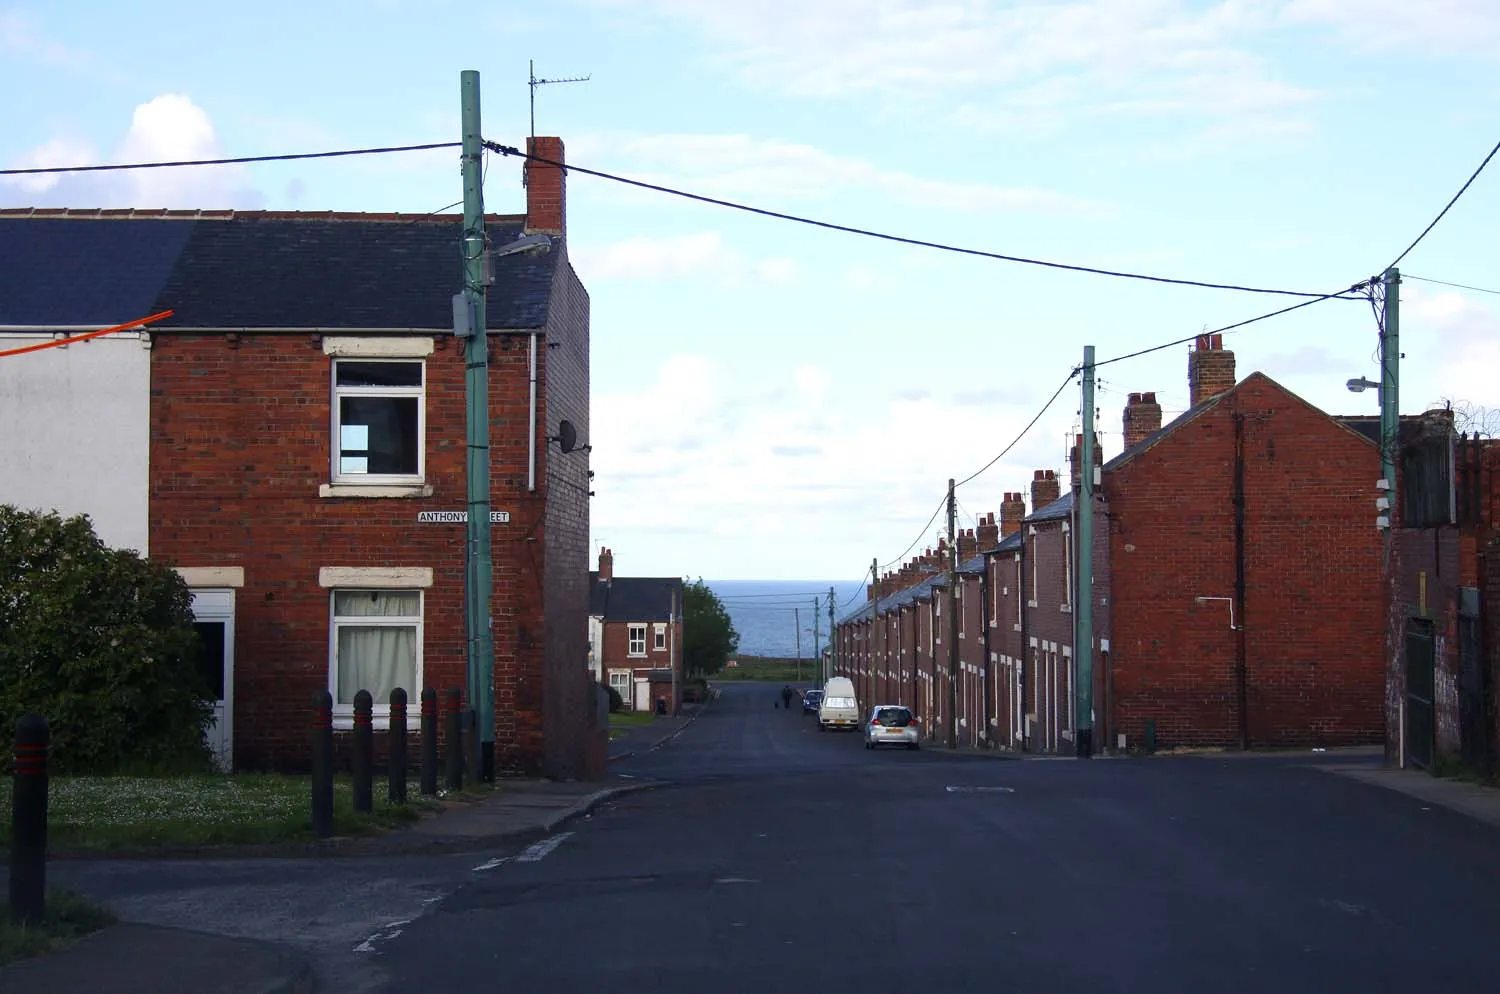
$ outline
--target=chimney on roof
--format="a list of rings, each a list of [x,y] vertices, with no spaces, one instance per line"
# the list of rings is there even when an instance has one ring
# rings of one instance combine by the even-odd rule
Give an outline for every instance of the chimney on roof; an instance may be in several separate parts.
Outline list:
[[[1081,488],[1082,480],[1080,465],[1083,434],[1078,432],[1075,436],[1075,442],[1070,451],[1070,486],[1076,492]],[[1093,457],[1094,466],[1098,467],[1103,465],[1102,446],[1098,433],[1096,431],[1094,440]]]
[[[1019,531],[1026,514],[1026,508],[1022,492],[1005,493],[1001,508],[1001,538],[1007,537]]]
[[[1130,393],[1123,414],[1123,446],[1127,450],[1160,429],[1162,424],[1162,411],[1154,392]]]
[[[1234,352],[1223,349],[1222,334],[1198,335],[1194,347],[1189,356],[1190,405],[1195,406],[1210,398],[1233,388],[1236,382]]]
[[[523,167],[523,184],[527,190],[526,233],[544,233],[562,236],[566,234],[565,154],[562,140],[557,137],[528,137],[528,153],[548,161],[528,159]]]
[[[996,521],[995,512],[989,512],[980,522],[976,531],[976,544],[979,552],[984,552],[994,548],[999,543],[1000,535],[1000,528]]]
[[[613,568],[613,560],[612,551],[606,547],[601,547],[598,560],[598,575],[600,580],[604,581],[608,581],[612,580]]]
[[[958,557],[960,565],[975,555],[978,544],[974,529],[965,529],[958,534]]]
[[[1055,472],[1051,470],[1036,470],[1031,485],[1031,500],[1033,514],[1060,498],[1060,483],[1056,478]]]

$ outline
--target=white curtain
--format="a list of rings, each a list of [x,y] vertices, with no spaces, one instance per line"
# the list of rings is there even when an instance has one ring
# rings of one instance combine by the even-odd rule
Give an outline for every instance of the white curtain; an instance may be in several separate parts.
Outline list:
[[[416,686],[416,621],[420,611],[420,593],[415,591],[352,591],[335,593],[335,615],[338,623],[336,705],[343,707],[352,707],[355,694],[361,689],[370,691],[377,709],[388,708],[390,691],[399,686],[406,690],[409,698],[416,698],[422,690]],[[411,624],[362,625],[345,621],[350,618],[378,618],[411,618]]]

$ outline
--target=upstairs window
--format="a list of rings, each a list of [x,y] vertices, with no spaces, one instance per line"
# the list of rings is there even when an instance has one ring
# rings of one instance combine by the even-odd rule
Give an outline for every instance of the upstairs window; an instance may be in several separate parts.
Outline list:
[[[629,625],[628,630],[628,655],[633,656],[644,656],[646,652],[646,625]]]
[[[424,473],[425,391],[425,363],[419,360],[396,360],[335,359],[333,408],[334,440],[333,478],[336,483],[396,483],[420,481]]]

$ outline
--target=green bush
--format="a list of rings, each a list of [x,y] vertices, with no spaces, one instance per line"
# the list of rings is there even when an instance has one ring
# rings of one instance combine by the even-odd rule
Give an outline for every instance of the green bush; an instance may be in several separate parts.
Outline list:
[[[189,589],[175,571],[132,552],[110,549],[98,539],[87,516],[63,518],[54,512],[35,513],[0,504],[0,731],[7,746],[0,750],[0,764],[10,763],[9,744],[17,718],[30,710],[44,715],[50,724],[53,770],[60,773],[108,773],[122,771],[189,771],[209,768],[211,759],[202,733],[210,714],[194,659],[197,647]]]
[[[607,692],[609,699],[609,709],[610,713],[618,713],[623,711],[625,706],[623,698],[617,689],[610,685],[601,681],[600,686]]]

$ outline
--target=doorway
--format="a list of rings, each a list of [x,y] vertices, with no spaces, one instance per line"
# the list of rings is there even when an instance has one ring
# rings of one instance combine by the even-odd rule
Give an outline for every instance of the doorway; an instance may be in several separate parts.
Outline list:
[[[234,591],[230,589],[195,589],[193,595],[194,627],[198,634],[200,645],[196,666],[202,684],[206,686],[211,710],[210,720],[205,728],[205,737],[216,766],[223,772],[232,772],[233,758]]]

